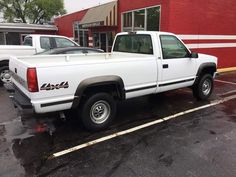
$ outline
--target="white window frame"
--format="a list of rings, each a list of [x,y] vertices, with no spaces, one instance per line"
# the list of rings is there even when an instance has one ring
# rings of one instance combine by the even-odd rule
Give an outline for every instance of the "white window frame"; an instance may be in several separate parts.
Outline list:
[[[81,41],[80,40],[80,32],[82,32],[83,44],[84,47],[88,47],[89,46],[84,46],[85,42],[85,33],[88,32],[89,34],[89,30],[87,29],[83,29],[79,28],[78,33],[79,31],[78,35],[79,35],[78,41],[79,45]],[[87,42],[89,43],[89,39]]]
[[[134,31],[134,12],[136,11],[145,10],[145,15],[144,19],[145,17],[144,26],[144,31],[147,31],[147,9],[158,7],[160,8],[159,24],[159,31],[161,31],[161,5],[154,5],[156,6],[151,6],[143,8],[131,10],[132,11],[126,11],[121,13],[121,23],[122,25],[121,30],[124,31],[124,14],[129,13],[131,12],[132,14],[132,24],[131,31]]]
[[[79,21],[74,21],[73,26],[73,37],[75,42],[76,40],[77,38],[79,42]],[[75,30],[77,30],[77,32],[78,36],[75,36]]]
[[[80,22],[78,21],[74,21],[73,26],[73,37],[75,42],[76,40],[79,45],[81,41],[80,38],[80,32],[82,32],[83,40],[83,44],[85,44],[85,34],[84,36],[85,32],[89,32],[89,30],[85,28],[81,28],[80,26]],[[78,36],[75,36],[75,29],[77,32]]]

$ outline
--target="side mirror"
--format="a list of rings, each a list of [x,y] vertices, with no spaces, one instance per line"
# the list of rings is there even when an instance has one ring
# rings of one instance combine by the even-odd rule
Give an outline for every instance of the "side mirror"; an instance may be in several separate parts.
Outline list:
[[[198,58],[198,53],[194,53],[194,52],[190,54],[190,58]]]

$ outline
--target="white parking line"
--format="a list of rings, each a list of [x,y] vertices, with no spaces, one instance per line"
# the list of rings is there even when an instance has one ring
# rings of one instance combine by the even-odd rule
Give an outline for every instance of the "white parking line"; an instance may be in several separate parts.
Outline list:
[[[219,96],[224,96],[229,94],[233,94],[236,93],[236,90],[233,90],[226,92],[222,94],[219,94]]]
[[[143,124],[136,127],[112,134],[98,139],[94,140],[88,142],[59,152],[52,154],[52,156],[48,158],[51,159],[59,157],[75,151],[100,143],[114,138],[117,137],[131,133],[157,124],[173,119],[177,118],[184,115],[204,109],[226,102],[230,100],[236,99],[236,95],[232,95],[234,96],[230,96],[223,98],[224,99],[214,101],[209,104],[205,105],[195,108],[184,111],[170,116]]]
[[[216,82],[219,82],[229,84],[236,85],[236,83],[227,81],[219,80],[217,80],[215,79]]]

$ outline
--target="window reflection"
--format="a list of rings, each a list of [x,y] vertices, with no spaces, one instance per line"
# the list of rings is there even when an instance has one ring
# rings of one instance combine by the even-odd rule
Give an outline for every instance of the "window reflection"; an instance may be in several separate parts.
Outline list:
[[[123,27],[125,31],[132,31],[132,12],[128,12],[130,13],[125,13],[123,16],[123,20],[124,24],[123,22]]]
[[[144,26],[145,24],[145,10],[141,10],[139,11],[135,11],[134,14],[134,30],[136,31],[141,30],[145,30]]]
[[[160,15],[160,7],[153,7],[155,8],[151,8],[147,9],[147,30],[150,31],[159,31]]]
[[[156,6],[158,7],[153,7],[135,11],[129,12],[123,14],[123,31],[129,32],[130,31],[138,31],[142,30],[155,31],[159,31],[160,29],[160,6]]]

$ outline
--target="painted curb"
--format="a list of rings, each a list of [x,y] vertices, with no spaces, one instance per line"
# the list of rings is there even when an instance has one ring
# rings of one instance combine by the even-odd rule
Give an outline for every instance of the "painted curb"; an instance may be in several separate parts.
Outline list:
[[[231,68],[227,68],[217,69],[217,72],[221,73],[228,72],[236,71],[236,67],[229,67]]]

